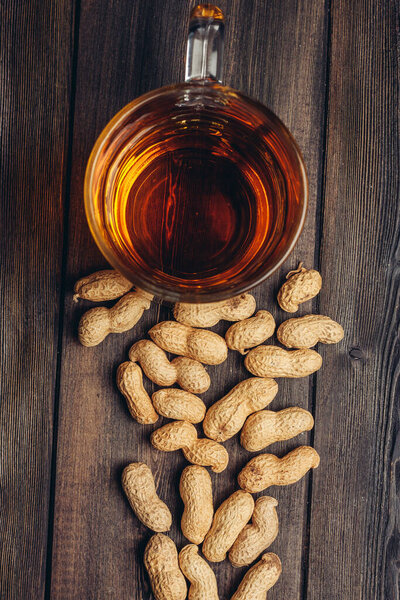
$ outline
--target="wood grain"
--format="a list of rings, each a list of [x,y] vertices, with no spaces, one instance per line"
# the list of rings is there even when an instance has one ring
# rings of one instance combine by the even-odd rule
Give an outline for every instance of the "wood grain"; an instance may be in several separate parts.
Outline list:
[[[71,301],[74,280],[105,265],[86,226],[82,200],[84,169],[95,139],[112,116],[130,100],[149,90],[183,79],[187,23],[191,4],[183,0],[20,2],[0,1],[2,53],[0,64],[0,220],[1,284],[0,467],[0,598],[6,600],[146,600],[153,598],[141,561],[150,532],[133,516],[119,481],[125,464],[142,459],[152,467],[160,494],[174,513],[172,536],[180,548],[185,542],[178,528],[183,506],[177,491],[181,470],[187,464],[180,452],[165,454],[150,448],[149,433],[158,426],[140,426],[133,421],[115,386],[116,367],[127,358],[128,348],[157,322],[172,317],[169,307],[156,302],[133,331],[108,337],[98,348],[82,348],[75,337],[79,317],[91,304]],[[269,308],[279,322],[289,316],[278,309],[274,298],[284,275],[301,260],[322,270],[323,287],[319,298],[302,306],[299,315],[315,310],[341,321],[347,334],[340,345],[319,348],[325,363],[316,376],[302,380],[281,380],[273,410],[295,405],[314,410],[316,431],[270,448],[280,456],[300,444],[312,443],[321,455],[321,467],[293,487],[268,490],[279,502],[280,534],[271,547],[283,561],[283,574],[267,599],[314,600],[399,600],[399,503],[399,284],[400,242],[398,112],[399,2],[286,0],[224,0],[219,4],[226,14],[225,82],[269,105],[292,130],[305,157],[310,183],[310,204],[306,226],[295,251],[279,273],[254,291],[259,308]],[[231,352],[225,364],[208,368],[214,384],[204,397],[208,405],[246,376],[241,355]],[[225,443],[231,458],[226,472],[212,476],[216,506],[236,488],[236,474],[250,457],[235,438]],[[222,600],[229,598],[245,570],[214,564]],[[223,322],[213,329],[223,334],[229,325]],[[150,394],[156,386],[145,381]]]
[[[350,4],[341,0],[333,0],[331,10],[331,27],[330,74],[321,267],[324,283],[319,302],[321,312],[339,320],[346,330],[345,342],[334,348],[322,349],[325,367],[317,374],[315,446],[321,454],[321,468],[314,474],[311,517],[308,599],[352,599],[385,600],[399,598],[400,535],[398,522],[399,492],[398,482],[399,436],[399,250],[400,232],[398,120],[398,43],[395,26],[398,21],[395,4],[358,0]]]
[[[131,343],[144,336],[151,325],[170,316],[168,308],[155,305],[133,332],[109,337],[100,347],[89,349],[81,348],[76,340],[76,326],[79,316],[89,304],[72,304],[72,295],[67,295],[62,362],[51,599],[80,599],[83,588],[88,599],[151,598],[147,579],[142,566],[142,555],[149,533],[134,517],[121,491],[120,478],[122,469],[129,461],[142,460],[148,463],[155,473],[160,495],[166,501],[175,516],[172,535],[179,545],[185,543],[178,528],[183,506],[177,492],[179,476],[186,462],[179,453],[163,454],[151,449],[148,439],[153,427],[141,427],[131,420],[122,399],[115,389],[114,378],[117,365],[125,359]],[[143,0],[131,3],[82,2],[81,12],[73,154],[69,249],[67,285],[71,291],[75,278],[103,265],[85,224],[82,201],[84,167],[95,138],[113,114],[135,96],[162,85],[182,79],[189,4],[181,1],[160,2],[147,3]],[[220,4],[227,16],[225,82],[269,104],[290,127],[304,150],[310,178],[310,208],[307,226],[296,254],[275,278],[255,292],[260,307],[271,308],[279,316],[273,296],[283,274],[301,258],[312,265],[314,259],[317,185],[321,165],[324,118],[326,29],[324,5],[306,1],[296,7],[288,0],[279,4],[241,1]],[[282,534],[273,546],[286,565],[280,584],[268,594],[271,600],[283,596],[300,599],[302,587],[302,556],[306,516],[307,482],[303,481],[289,490],[272,490],[278,499]],[[247,374],[243,367],[243,358],[232,352],[224,366],[209,368],[214,385],[204,397],[207,403],[219,398]],[[236,474],[250,457],[234,439],[226,443],[231,459],[227,471],[213,477],[216,506],[236,488]],[[307,408],[310,403],[309,380],[283,383],[275,407],[281,408],[296,402]],[[244,573],[244,569],[234,569],[227,563],[215,566],[222,598],[230,596]],[[282,454],[297,444],[276,445],[273,449]],[[222,333],[229,325],[223,324],[215,328]]]
[[[54,2],[44,0],[25,3],[1,2],[0,123],[1,172],[0,176],[1,214],[0,220],[1,284],[0,331],[1,364],[0,387],[1,476],[0,563],[0,598],[8,600],[44,597],[46,562],[53,419],[55,389],[63,232],[63,191],[68,138],[69,94],[73,13],[69,1]]]

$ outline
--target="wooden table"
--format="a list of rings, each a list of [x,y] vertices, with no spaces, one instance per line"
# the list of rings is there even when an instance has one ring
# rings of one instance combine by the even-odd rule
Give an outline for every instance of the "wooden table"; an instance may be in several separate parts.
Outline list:
[[[120,474],[127,462],[145,459],[155,472],[159,491],[177,516],[171,534],[180,547],[185,543],[177,525],[183,508],[176,489],[185,460],[179,453],[165,455],[149,447],[149,430],[133,422],[114,384],[116,366],[126,358],[128,348],[156,322],[170,318],[170,308],[156,303],[135,329],[122,335],[112,335],[98,348],[82,348],[76,338],[77,322],[90,303],[72,301],[72,284],[79,277],[105,265],[92,240],[84,216],[82,197],[85,165],[96,137],[114,113],[137,95],[182,78],[189,4],[186,0],[34,0],[1,2],[2,27],[1,128],[2,261],[1,348],[1,522],[0,597],[4,600],[133,600],[152,598],[141,558],[149,533],[134,517],[121,491]],[[399,456],[399,312],[400,248],[398,92],[398,3],[394,0],[221,0],[227,23],[225,82],[268,104],[292,130],[304,154],[310,181],[310,204],[306,227],[292,256],[272,279],[254,290],[259,307],[271,310],[279,322],[287,316],[278,309],[274,296],[285,273],[301,260],[321,271],[324,283],[320,296],[300,310],[327,313],[345,326],[345,339],[339,345],[319,347],[325,365],[314,377],[282,381],[274,410],[296,404],[312,411],[317,425],[311,434],[271,447],[280,456],[297,445],[311,443],[321,455],[321,467],[293,486],[269,491],[279,500],[280,535],[271,547],[283,560],[283,575],[267,600],[394,600],[399,598]],[[204,397],[208,404],[246,376],[241,356],[232,352],[224,365],[209,369],[214,384]],[[226,443],[231,459],[227,472],[213,476],[216,505],[236,488],[235,475],[249,457],[235,438]],[[225,563],[215,566],[222,599],[229,598],[244,573]],[[215,329],[224,333],[226,322]]]

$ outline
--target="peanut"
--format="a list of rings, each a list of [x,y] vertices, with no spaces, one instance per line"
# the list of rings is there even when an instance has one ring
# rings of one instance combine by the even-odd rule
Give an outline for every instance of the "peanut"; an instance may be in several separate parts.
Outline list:
[[[170,419],[186,421],[193,423],[200,423],[205,417],[206,407],[203,401],[192,393],[180,389],[170,388],[159,390],[152,395],[152,399],[153,405],[158,414]]]
[[[286,276],[287,280],[280,289],[277,297],[280,307],[287,312],[296,312],[300,304],[316,296],[320,291],[322,284],[322,278],[318,271],[314,270],[308,270],[302,267],[302,263],[300,263],[298,269],[290,272]]]
[[[249,378],[236,385],[229,393],[210,407],[207,412],[204,420],[203,427],[206,436],[219,442],[227,440],[237,433],[242,427],[246,419],[251,413],[264,408],[271,402],[277,393],[278,389],[278,385],[273,379],[263,378]]]
[[[278,535],[279,527],[279,523],[277,513],[275,507],[279,504],[275,498],[268,496],[262,496],[256,500],[251,523],[245,526],[234,543],[229,553],[229,559],[234,567],[239,567],[246,566],[252,563],[265,549],[269,547]]]
[[[187,588],[185,579],[179,567],[178,558],[178,553],[175,544],[170,538],[165,535],[159,533],[152,536],[146,546],[144,554],[144,564],[149,576],[150,581],[154,596],[156,600],[186,600]]]
[[[302,446],[295,449],[282,458],[279,458],[272,454],[260,454],[249,461],[239,474],[238,481],[241,488],[248,492],[254,493],[260,492],[273,485],[279,485],[279,486],[292,484],[298,481],[310,470],[318,467],[320,460],[318,453],[312,448],[307,446]]]
[[[182,357],[178,357],[170,362],[167,357],[164,351],[153,342],[149,340],[140,340],[133,345],[129,352],[129,359],[133,362],[139,362],[144,372],[149,379],[158,385],[163,386],[170,386],[177,382],[184,390],[193,393],[202,393],[208,389],[211,383],[210,378],[204,366],[199,362],[190,358]]]
[[[143,385],[142,378],[142,372],[139,366],[131,362],[127,361],[118,366],[116,378],[118,388],[125,398],[131,416],[141,424],[154,424],[158,419],[158,415],[154,409],[153,405],[150,398]]]
[[[181,527],[183,535],[191,542],[195,544],[201,543],[211,526],[213,518],[213,509],[212,486],[211,478],[207,470],[203,467],[195,465],[191,465],[184,469],[181,476],[179,489],[182,500],[185,506],[181,522]]]
[[[160,450],[168,452],[182,449],[185,457],[191,463],[203,466],[210,466],[212,470],[217,473],[222,472],[227,466],[229,459],[229,455],[224,447],[216,442],[208,439],[198,439],[196,429],[193,424],[183,421],[175,421],[165,425],[151,434],[151,442],[154,447]]]
[[[191,584],[189,588],[188,600],[219,600],[217,584],[215,575],[208,563],[198,554],[198,546],[191,544],[184,547],[179,554],[179,563],[182,571]]]
[[[227,357],[227,347],[224,339],[216,333],[195,328],[179,323],[172,321],[164,321],[154,326],[149,332],[151,338],[162,349],[173,354],[185,356],[203,363],[213,365],[222,363]]]
[[[109,309],[105,307],[95,307],[84,313],[80,320],[78,331],[78,335],[80,343],[85,346],[90,347],[97,345],[103,341],[109,333],[122,333],[134,327],[141,317],[144,311],[150,307],[153,296],[141,290],[137,290],[129,293],[122,297],[113,307]]]
[[[244,363],[246,368],[254,375],[261,377],[287,377],[291,378],[307,376],[316,371],[322,366],[322,358],[316,351],[309,349],[303,349],[290,351],[274,346],[260,346],[251,350],[246,357]]]
[[[260,561],[255,564],[252,568],[248,570],[241,582],[236,592],[230,600],[266,600],[268,590],[272,588],[279,578],[282,570],[280,558],[274,553],[267,553],[262,556]]]
[[[260,345],[273,334],[276,326],[273,316],[267,310],[259,310],[254,317],[246,319],[232,325],[226,332],[225,338],[228,348],[239,351],[243,355],[247,354],[248,350],[253,347]]]
[[[344,336],[344,332],[342,326],[328,317],[321,315],[307,315],[302,317],[289,319],[281,324],[277,331],[278,340],[285,346],[289,348],[310,348],[320,342],[327,344],[331,344],[339,342]]]
[[[314,420],[312,414],[306,410],[296,407],[291,407],[277,412],[266,410],[262,410],[251,415],[246,421],[241,433],[241,443],[244,448],[252,453],[261,450],[274,443],[280,441],[288,440],[303,432],[311,430],[314,425]]]
[[[202,550],[206,558],[211,562],[220,562],[225,559],[227,553],[233,545],[236,539],[246,524],[250,520],[254,507],[254,502],[253,497],[248,493],[241,490],[235,492],[222,503],[215,513],[211,528],[207,534],[203,543]]]
[[[156,492],[154,479],[150,469],[145,463],[130,463],[124,470],[122,476],[122,485],[129,502],[138,519],[147,527],[157,532],[164,532],[170,529],[172,522],[172,516],[170,511],[165,503],[161,501]]]
[[[254,312],[256,307],[255,299],[252,295],[245,293],[227,300],[217,302],[200,304],[176,303],[174,309],[174,316],[177,321],[183,324],[195,327],[211,327],[217,324],[220,320],[235,321],[239,321],[251,316]]]
[[[95,302],[107,301],[112,300],[124,295],[132,289],[133,284],[124,277],[117,271],[111,269],[109,270],[102,270],[80,279],[76,283],[74,287],[74,293],[73,299],[76,303],[80,299],[89,300]]]

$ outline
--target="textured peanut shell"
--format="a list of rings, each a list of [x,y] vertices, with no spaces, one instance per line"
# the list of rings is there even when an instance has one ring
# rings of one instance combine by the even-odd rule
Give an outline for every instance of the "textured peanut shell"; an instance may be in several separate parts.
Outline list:
[[[177,371],[177,383],[185,390],[195,394],[199,394],[205,392],[210,387],[211,383],[210,377],[202,363],[194,359],[180,356],[172,360],[171,363]]]
[[[125,398],[131,416],[141,424],[153,424],[159,419],[158,415],[154,409],[153,405],[149,396],[143,385],[142,376],[142,372],[140,368],[137,364],[127,361],[118,366],[116,380],[118,388]]]
[[[225,559],[227,553],[233,545],[236,539],[244,527],[250,519],[254,509],[254,501],[252,495],[240,490],[235,492],[230,496],[220,505],[215,514],[211,528],[207,534],[202,547],[203,555],[211,562],[220,562]]]
[[[211,327],[217,324],[220,320],[237,321],[250,317],[254,312],[256,307],[256,303],[254,298],[251,294],[245,293],[227,300],[211,303],[198,304],[182,303],[176,303],[174,307],[174,316],[177,321],[186,325],[197,327]]]
[[[179,554],[179,561],[180,567],[184,575],[191,583],[188,594],[188,600],[219,600],[217,584],[215,575],[208,563],[198,554],[198,546],[191,544],[184,547]]]
[[[210,378],[204,366],[199,361],[184,357],[178,357],[170,362],[167,357],[165,352],[153,342],[149,340],[141,340],[133,344],[129,352],[129,359],[134,362],[139,362],[144,372],[149,379],[160,386],[170,386],[177,382],[185,390],[192,393],[202,393],[208,389],[210,385]]]
[[[97,345],[103,341],[108,334],[113,333],[121,333],[133,328],[135,324],[139,321],[144,311],[150,307],[153,296],[137,289],[138,290],[129,293],[122,297],[113,307],[109,309],[105,307],[95,307],[84,313],[80,320],[78,328],[78,335],[80,343],[85,346],[90,347]]]
[[[320,315],[307,315],[302,317],[289,319],[281,324],[277,331],[278,340],[285,346],[289,348],[310,348],[320,342],[327,344],[338,343],[344,336],[343,326],[326,316]]]
[[[225,448],[220,444],[212,440],[206,439],[197,439],[197,431],[193,424],[183,421],[174,421],[163,426],[153,432],[150,439],[153,446],[158,449],[167,452],[182,449],[185,457],[189,462],[202,466],[210,466],[213,471],[219,473],[225,469],[229,460],[229,456]]]
[[[211,527],[214,512],[213,508],[212,487],[211,477],[205,468],[197,465],[192,465],[185,468],[181,474],[179,490],[184,505],[184,509],[181,521],[181,527],[183,535],[194,544],[200,544]]]
[[[147,377],[159,386],[172,386],[176,381],[177,375],[176,370],[171,364],[164,351],[150,340],[140,340],[134,343],[129,352],[129,359],[133,362],[138,362]]]
[[[147,527],[152,530],[158,532],[168,531],[172,523],[172,516],[170,511],[165,503],[161,501],[156,492],[154,479],[150,469],[145,463],[132,463],[124,469],[122,476],[122,485],[129,502],[138,519]]]
[[[178,561],[178,553],[174,542],[167,536],[160,533],[151,537],[145,548],[144,557],[144,564],[149,576],[152,589],[156,600],[186,600],[187,588],[185,579],[180,569]]]
[[[200,438],[192,445],[183,448],[183,453],[186,459],[193,464],[204,466],[209,466],[213,472],[218,473],[222,472],[227,467],[229,460],[229,455],[225,447],[215,441],[205,438]]]
[[[224,362],[227,356],[227,347],[224,339],[216,333],[195,328],[173,321],[164,321],[156,325],[150,329],[149,334],[152,340],[162,349],[173,354],[181,355],[198,361],[205,364],[215,365]]]
[[[193,444],[197,441],[197,431],[193,424],[183,421],[174,421],[163,426],[152,433],[150,439],[153,446],[159,450],[167,452],[177,450]]]
[[[256,500],[251,523],[245,526],[238,536],[229,553],[229,560],[234,567],[240,567],[249,565],[265,550],[269,547],[278,535],[279,528],[279,524],[276,507],[279,504],[275,498],[268,496],[262,496]]]
[[[240,430],[248,416],[255,411],[265,408],[273,399],[276,395],[278,390],[278,385],[273,379],[263,378],[249,378],[236,385],[229,393],[210,407],[207,412],[203,424],[203,428],[206,436],[217,441],[224,441],[230,438]]]
[[[317,468],[319,464],[320,460],[318,453],[312,448],[307,446],[302,446],[295,449],[282,458],[279,458],[272,454],[260,454],[249,461],[239,474],[238,479],[239,486],[246,491],[252,493],[260,492],[273,485],[278,485],[280,486],[292,484],[299,480],[312,468]]]
[[[302,349],[290,351],[276,346],[265,346],[263,345],[251,350],[246,357],[244,363],[246,368],[254,375],[261,377],[269,377],[274,378],[283,377],[294,378],[307,376],[316,371],[322,366],[322,358],[316,351],[309,349]]]
[[[154,407],[158,414],[170,419],[186,421],[193,423],[200,423],[205,417],[206,407],[203,401],[192,393],[180,389],[172,388],[160,389],[152,395],[152,402]]]
[[[297,311],[300,304],[315,297],[320,291],[322,284],[322,278],[318,271],[314,270],[308,270],[300,266],[299,270],[290,272],[287,276],[287,281],[283,284],[278,293],[277,299],[280,306],[283,310],[292,313]]]
[[[266,410],[262,410],[249,416],[245,423],[241,433],[241,443],[244,448],[251,452],[259,451],[276,442],[291,439],[303,432],[311,430],[314,425],[314,420],[312,414],[306,410],[298,407],[291,407],[277,412]]]
[[[275,585],[280,576],[282,568],[280,559],[275,553],[267,553],[262,556],[261,560],[248,570],[241,582],[236,592],[230,600],[266,600],[268,591]]]
[[[74,301],[78,301],[78,299],[83,299],[95,302],[107,301],[116,299],[124,295],[132,289],[133,284],[116,271],[112,270],[102,270],[80,279],[76,283],[74,287]]]
[[[227,330],[225,338],[228,348],[239,351],[243,355],[247,354],[249,349],[259,345],[273,335],[276,325],[273,317],[267,310],[260,310],[252,317],[234,324]]]

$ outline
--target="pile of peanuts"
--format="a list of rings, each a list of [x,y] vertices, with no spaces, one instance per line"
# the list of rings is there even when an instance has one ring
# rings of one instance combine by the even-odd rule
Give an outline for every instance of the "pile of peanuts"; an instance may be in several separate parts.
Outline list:
[[[277,441],[288,440],[313,428],[314,420],[310,412],[294,406],[277,412],[266,409],[279,391],[275,378],[309,376],[322,366],[322,357],[312,348],[319,342],[327,344],[340,342],[344,335],[342,327],[327,316],[309,315],[284,321],[277,329],[277,339],[286,348],[263,344],[276,330],[275,320],[267,310],[256,311],[255,299],[251,294],[245,293],[225,301],[205,304],[176,303],[174,307],[175,321],[164,321],[150,328],[149,338],[135,342],[129,352],[129,360],[121,364],[117,371],[117,386],[125,398],[131,416],[141,424],[153,424],[162,416],[173,420],[151,433],[150,443],[161,452],[181,450],[189,464],[181,473],[179,490],[184,506],[181,522],[182,534],[191,542],[178,553],[175,543],[164,533],[171,529],[172,516],[168,507],[158,496],[151,468],[142,462],[130,463],[122,473],[122,485],[131,506],[138,519],[154,533],[145,549],[144,562],[156,600],[183,600],[187,597],[192,600],[218,600],[217,580],[208,562],[222,562],[227,556],[234,567],[248,566],[261,557],[246,573],[231,600],[266,599],[267,592],[277,581],[281,572],[281,561],[275,553],[263,553],[277,537],[279,526],[275,498],[265,495],[254,501],[252,494],[264,491],[271,486],[293,484],[319,465],[319,454],[310,446],[300,446],[281,458],[269,453],[259,454],[250,460],[238,475],[239,489],[227,498],[214,513],[212,483],[207,467],[218,474],[227,467],[229,455],[222,443],[240,432],[240,444],[249,452],[261,451]],[[152,295],[139,289],[132,291],[132,284],[116,271],[104,270],[79,280],[75,286],[75,300],[105,301],[122,297],[112,308],[96,307],[82,315],[79,326],[79,340],[85,346],[96,346],[110,333],[122,332],[132,328],[151,304]],[[198,396],[209,388],[211,381],[204,365],[218,365],[227,359],[228,348],[246,355],[244,365],[253,376],[240,382],[226,395],[208,408]],[[295,313],[301,303],[316,296],[322,285],[321,275],[315,270],[307,270],[300,264],[298,269],[289,273],[278,294],[278,303],[284,311]],[[223,337],[203,328],[215,326],[221,319],[234,322]],[[143,385],[143,373],[161,388],[150,397]],[[204,437],[199,437],[195,424],[203,423]],[[165,352],[178,356],[170,362]],[[186,579],[191,583],[188,593]],[[198,553],[201,544],[203,557]],[[170,388],[177,383],[181,388]]]

